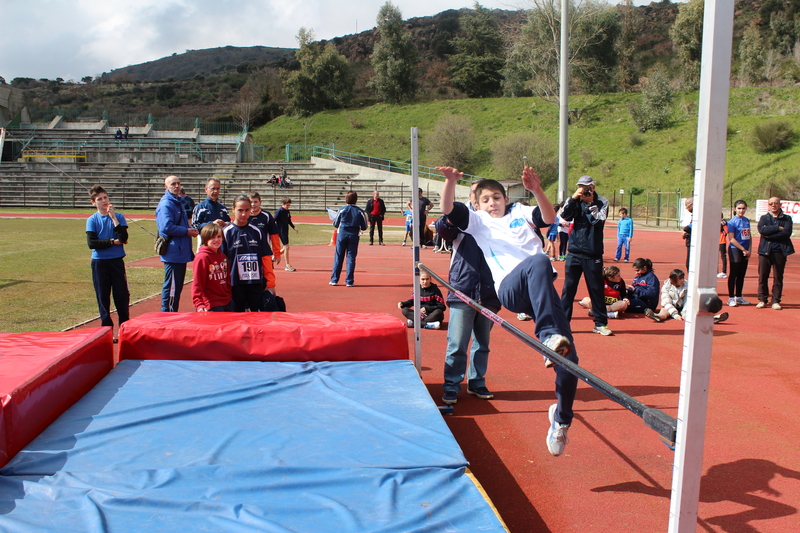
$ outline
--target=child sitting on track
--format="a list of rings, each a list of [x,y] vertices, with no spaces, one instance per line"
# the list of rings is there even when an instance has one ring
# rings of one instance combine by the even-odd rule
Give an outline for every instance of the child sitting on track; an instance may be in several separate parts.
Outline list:
[[[193,261],[192,300],[197,312],[233,312],[233,307],[229,274],[229,264],[227,256],[220,251],[223,240],[222,228],[216,222],[211,222],[203,227],[200,232],[201,245]]]
[[[629,295],[628,299],[629,303],[627,311],[633,313],[644,313],[647,317],[652,318],[656,316],[655,311],[658,307],[658,302],[660,286],[660,282],[653,271],[651,260],[643,258],[637,258],[633,263],[633,269],[636,275],[633,280],[632,284],[628,287]]]
[[[477,185],[475,191],[479,212],[470,211],[466,205],[454,201],[456,184],[464,175],[453,167],[436,167],[444,174],[445,184],[441,196],[440,205],[449,222],[475,238],[491,270],[498,296],[502,305],[514,313],[526,313],[534,318],[536,335],[545,346],[573,362],[578,363],[570,326],[553,282],[556,275],[548,258],[542,252],[542,242],[531,226],[547,227],[555,221],[555,210],[543,190],[538,176],[532,168],[526,166],[521,177],[525,188],[535,196],[539,207],[510,204],[504,188],[498,181],[482,180]],[[567,433],[573,418],[573,408],[578,378],[561,366],[555,366],[557,403],[549,407],[550,424],[546,441],[550,453],[555,456],[561,455],[567,443]]]
[[[444,316],[444,311],[446,308],[442,294],[437,285],[433,283],[430,274],[424,271],[420,273],[420,303],[421,327],[428,329],[440,329]],[[408,327],[414,327],[414,302],[413,298],[398,303],[398,307],[406,318]]]
[[[607,309],[607,314],[608,318],[621,318],[621,314],[628,308],[629,302],[627,298],[627,290],[624,280],[622,280],[619,268],[615,266],[608,266],[603,269],[604,287],[604,296]],[[593,316],[591,309],[591,301],[590,297],[586,297],[578,302],[583,308],[588,309],[589,316]]]
[[[661,291],[661,310],[649,317],[658,322],[671,318],[681,321],[685,320],[687,309],[686,305],[687,297],[687,285],[685,279],[685,273],[679,269],[675,269],[669,274],[669,279],[664,282]],[[727,312],[714,316],[714,324],[725,321],[729,316]]]

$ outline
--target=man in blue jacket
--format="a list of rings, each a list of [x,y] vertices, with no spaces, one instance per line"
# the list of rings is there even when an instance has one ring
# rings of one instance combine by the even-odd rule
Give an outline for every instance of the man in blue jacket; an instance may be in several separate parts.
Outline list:
[[[221,190],[221,182],[215,178],[209,178],[204,189],[207,195],[206,199],[196,205],[193,212],[192,225],[199,232],[206,225],[211,222],[215,222],[223,228],[231,221],[229,213],[225,205],[219,202],[219,198]]]
[[[169,239],[167,250],[160,258],[164,265],[164,281],[162,289],[162,312],[177,312],[186,272],[187,263],[192,261],[194,257],[192,250],[192,237],[198,236],[198,230],[190,227],[180,195],[181,183],[177,176],[171,175],[165,179],[165,192],[156,209],[156,221],[159,235]]]
[[[565,265],[565,277],[561,299],[567,318],[571,321],[573,305],[581,276],[584,276],[591,301],[595,325],[592,332],[604,335],[613,335],[612,331],[607,327],[608,321],[604,295],[603,264],[603,230],[608,211],[608,200],[595,192],[595,184],[590,176],[582,176],[578,181],[576,191],[563,206],[561,217],[567,221],[573,221],[573,228],[569,238],[568,253]]]

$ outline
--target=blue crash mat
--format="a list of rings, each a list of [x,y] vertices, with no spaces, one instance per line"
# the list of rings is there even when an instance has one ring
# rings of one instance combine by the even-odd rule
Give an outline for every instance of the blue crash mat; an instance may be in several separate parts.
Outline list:
[[[466,461],[410,361],[311,363],[154,361],[125,361],[0,470],[0,531],[81,531],[104,532],[176,531],[351,532],[476,531],[503,532],[504,528],[465,473]]]

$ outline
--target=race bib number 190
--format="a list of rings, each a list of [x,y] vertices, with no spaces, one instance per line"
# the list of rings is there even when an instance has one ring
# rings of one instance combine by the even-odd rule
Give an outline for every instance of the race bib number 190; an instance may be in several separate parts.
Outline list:
[[[261,276],[260,275],[259,264],[257,254],[241,254],[237,256],[238,274],[239,279],[243,281],[254,280],[260,280]]]

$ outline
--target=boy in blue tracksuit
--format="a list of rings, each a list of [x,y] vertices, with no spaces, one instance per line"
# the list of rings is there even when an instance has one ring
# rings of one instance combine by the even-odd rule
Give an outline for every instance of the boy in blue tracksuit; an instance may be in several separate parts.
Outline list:
[[[493,322],[450,292],[447,298],[450,314],[448,325],[448,338],[444,369],[443,402],[449,405],[457,403],[462,381],[467,373],[467,392],[482,399],[493,399],[493,395],[486,386],[485,376],[488,365],[490,334]],[[492,275],[480,249],[473,236],[462,232],[443,215],[436,222],[437,235],[453,243],[448,282],[457,290],[495,312],[500,309],[500,303],[495,290]],[[475,201],[474,192],[478,182],[471,185],[469,208],[473,209]]]
[[[334,260],[330,283],[333,286],[337,285],[345,258],[347,255],[346,274],[346,287],[354,287],[354,273],[359,241],[359,231],[367,230],[367,218],[365,213],[362,209],[355,205],[357,201],[357,193],[349,190],[346,194],[346,205],[339,209],[333,223],[338,230]]]
[[[91,202],[98,210],[87,220],[86,229],[88,246],[92,251],[91,267],[93,284],[96,294],[101,321],[101,325],[113,327],[113,322],[110,315],[110,300],[112,293],[117,311],[120,325],[129,319],[129,304],[130,296],[127,281],[124,260],[125,255],[124,246],[128,240],[127,224],[124,215],[115,211],[104,188],[96,184],[90,191]]]
[[[235,311],[242,312],[248,310],[253,312],[262,311],[263,296],[265,285],[265,271],[272,268],[272,254],[265,234],[258,228],[250,223],[251,201],[247,195],[239,195],[233,203],[234,220],[223,229],[223,235],[222,252],[227,255],[230,267],[231,292]]]
[[[624,207],[619,210],[620,217],[617,228],[617,245],[615,257],[615,261],[619,261],[622,254],[622,248],[625,247],[625,252],[624,261],[628,263],[630,254],[630,241],[632,240],[634,227],[632,219],[628,217],[628,210]]]
[[[177,312],[186,272],[187,263],[192,261],[194,257],[192,250],[192,237],[198,236],[198,230],[190,226],[180,194],[181,181],[177,176],[171,175],[165,179],[165,192],[156,209],[156,221],[160,237],[170,238],[166,253],[159,257],[164,265],[165,278],[162,288],[162,312]]]

